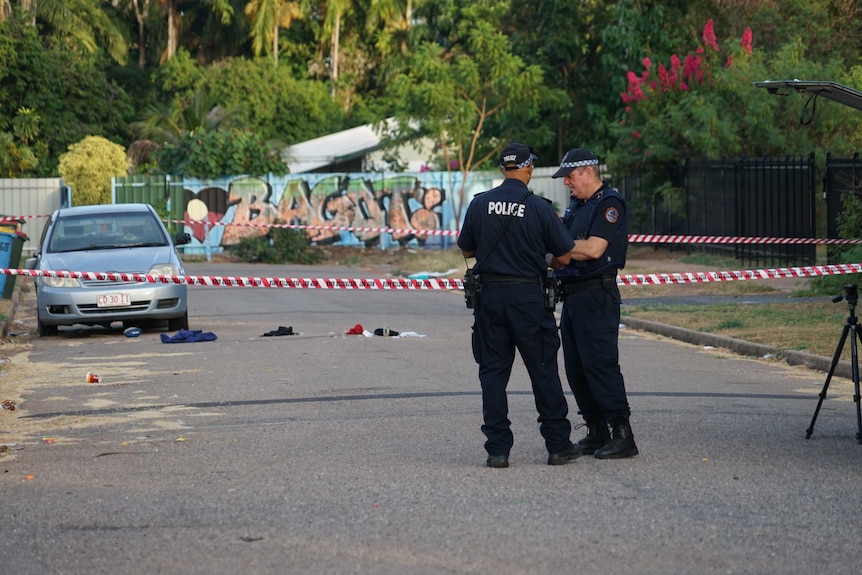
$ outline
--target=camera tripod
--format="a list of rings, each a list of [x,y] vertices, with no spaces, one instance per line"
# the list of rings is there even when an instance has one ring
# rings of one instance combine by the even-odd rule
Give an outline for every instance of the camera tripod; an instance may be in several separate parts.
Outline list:
[[[859,331],[855,309],[858,299],[857,285],[844,285],[845,295],[833,298],[833,302],[837,303],[844,299],[846,300],[849,308],[849,314],[834,355],[824,384],[819,396],[819,400],[810,425],[806,431],[806,439],[810,438],[815,422],[825,398],[830,381],[838,364],[844,346],[849,334],[851,341],[851,373],[854,386],[854,401],[856,405],[857,432],[856,437],[858,443],[862,444],[862,409],[860,409],[860,384],[858,360],[857,342],[862,340],[862,335]]]

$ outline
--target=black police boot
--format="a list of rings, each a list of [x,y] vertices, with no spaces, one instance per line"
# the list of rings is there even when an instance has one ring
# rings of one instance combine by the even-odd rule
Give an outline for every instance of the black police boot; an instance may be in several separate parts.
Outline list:
[[[584,455],[592,455],[599,449],[607,444],[612,439],[606,422],[602,419],[586,420],[586,425],[588,429],[587,435],[577,443]]]
[[[563,465],[575,460],[581,456],[582,452],[580,448],[577,444],[571,444],[566,450],[556,453],[550,453],[548,459],[548,465]]]
[[[635,443],[629,422],[625,419],[620,419],[612,424],[613,433],[612,438],[607,444],[595,451],[594,456],[598,459],[616,459],[632,457],[638,454],[638,449]]]
[[[508,455],[489,455],[486,461],[486,466],[493,468],[507,468],[509,465],[508,459]]]

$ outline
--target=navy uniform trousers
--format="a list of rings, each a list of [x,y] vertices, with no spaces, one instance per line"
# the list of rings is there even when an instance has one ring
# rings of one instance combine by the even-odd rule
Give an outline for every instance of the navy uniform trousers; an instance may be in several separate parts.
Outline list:
[[[560,326],[567,379],[577,402],[580,412],[587,421],[604,419],[610,423],[630,417],[630,409],[627,400],[623,376],[620,371],[618,340],[621,298],[618,287],[614,284],[611,288],[598,287],[567,295],[563,302]]]
[[[513,437],[508,416],[507,387],[517,348],[530,377],[542,435],[549,453],[559,453],[569,448],[571,425],[567,418],[568,408],[559,376],[557,359],[560,342],[553,314],[544,308],[543,291],[538,277],[534,283],[500,282],[483,283],[479,298],[479,307],[475,309],[472,342],[474,358],[479,365],[479,376],[483,397],[483,432],[487,438],[485,448],[489,455],[508,455],[513,444]]]

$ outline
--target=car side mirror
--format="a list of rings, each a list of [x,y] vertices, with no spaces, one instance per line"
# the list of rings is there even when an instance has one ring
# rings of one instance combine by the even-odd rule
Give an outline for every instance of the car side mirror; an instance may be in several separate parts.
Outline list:
[[[22,269],[27,269],[31,270],[36,269],[38,259],[39,258],[34,256],[34,257],[27,258],[24,263],[24,268]]]
[[[175,241],[174,240],[175,245],[183,245],[187,244],[191,242],[191,235],[185,232],[181,232],[176,234]]]

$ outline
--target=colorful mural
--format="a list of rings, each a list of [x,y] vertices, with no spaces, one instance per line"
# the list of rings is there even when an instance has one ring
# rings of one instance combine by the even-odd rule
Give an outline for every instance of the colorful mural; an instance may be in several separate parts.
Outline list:
[[[280,223],[305,226],[367,228],[347,231],[334,229],[306,229],[309,239],[317,245],[337,244],[375,246],[384,240],[401,245],[424,245],[429,237],[405,232],[388,234],[380,229],[417,230],[441,230],[451,214],[446,192],[441,186],[427,183],[428,175],[385,174],[375,180],[353,174],[317,174],[288,177],[282,180],[243,176],[218,182],[198,182],[186,180],[182,183],[185,205],[183,219],[187,221],[186,230],[193,235],[193,243],[206,244],[210,247],[224,247],[238,243],[241,239],[269,234],[268,225]]]

